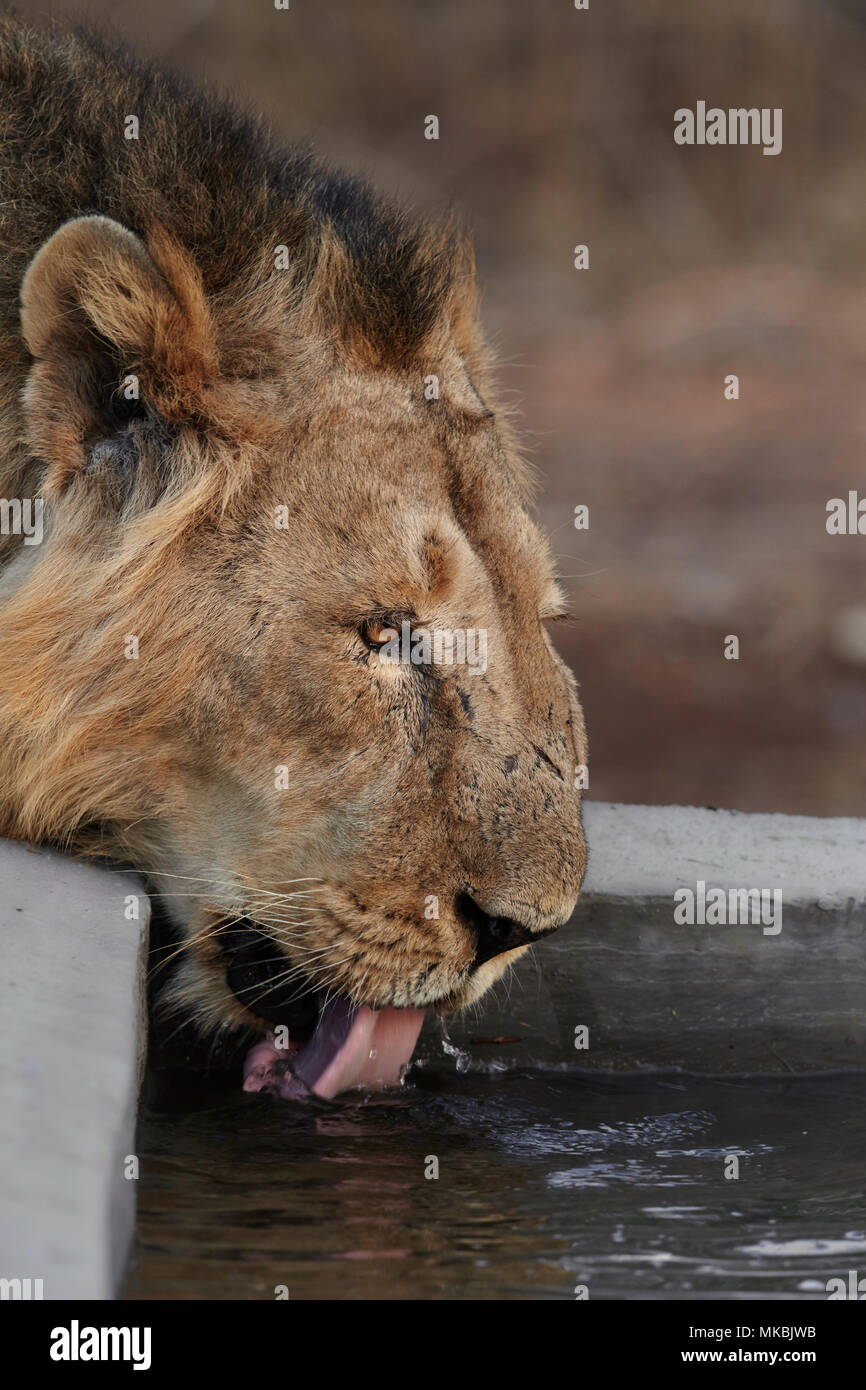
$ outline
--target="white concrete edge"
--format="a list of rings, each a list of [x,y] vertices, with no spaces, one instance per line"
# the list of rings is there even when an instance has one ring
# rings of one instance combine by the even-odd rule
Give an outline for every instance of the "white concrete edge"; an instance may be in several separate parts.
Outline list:
[[[781,888],[786,903],[797,904],[866,900],[866,819],[805,817],[782,814],[744,813],[706,808],[586,802],[585,823],[590,858],[583,892],[618,897],[660,897],[704,879],[708,886]]]
[[[134,1224],[135,1181],[125,1176],[125,1157],[133,1155],[138,1093],[147,1036],[143,1006],[149,902],[137,878],[71,860],[51,850],[34,850],[19,843],[0,843],[0,1279],[42,1281],[38,1287],[43,1298],[110,1298],[115,1293],[125,1264]],[[0,1285],[0,1297],[15,1296],[15,1284]]]

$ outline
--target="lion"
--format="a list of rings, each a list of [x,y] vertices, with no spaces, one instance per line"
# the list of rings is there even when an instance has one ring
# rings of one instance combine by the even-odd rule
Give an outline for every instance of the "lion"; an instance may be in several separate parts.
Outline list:
[[[237,109],[79,30],[33,30],[8,17],[0,22],[0,334],[0,488],[10,518],[38,505],[41,531],[0,536],[0,834],[130,866],[141,873],[179,932],[183,949],[167,1003],[208,1037],[243,1031],[250,1044],[244,1087],[291,1097],[397,1084],[411,1056],[426,1010],[448,1015],[478,1000],[525,951],[571,918],[586,866],[579,785],[588,747],[576,682],[555,651],[547,626],[566,614],[547,542],[532,513],[533,481],[498,397],[478,314],[472,247],[453,220],[416,219],[305,151],[285,150]]]

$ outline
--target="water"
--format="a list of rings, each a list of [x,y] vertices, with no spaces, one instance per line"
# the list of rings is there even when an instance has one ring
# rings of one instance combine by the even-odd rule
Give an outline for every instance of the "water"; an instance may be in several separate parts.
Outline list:
[[[291,1299],[572,1299],[576,1284],[587,1284],[591,1298],[826,1299],[826,1280],[866,1266],[866,1076],[765,1079],[706,1079],[678,1075],[593,1078],[571,1072],[467,1071],[452,1057],[399,1093],[296,1105],[231,1090],[190,1092],[189,1085],[165,1084],[144,1110],[140,1131],[139,1228],[126,1294],[135,1298],[273,1299],[276,1286],[287,1286]],[[730,1154],[739,1154],[739,1179],[724,1178]],[[437,1158],[439,1179],[424,1177]]]

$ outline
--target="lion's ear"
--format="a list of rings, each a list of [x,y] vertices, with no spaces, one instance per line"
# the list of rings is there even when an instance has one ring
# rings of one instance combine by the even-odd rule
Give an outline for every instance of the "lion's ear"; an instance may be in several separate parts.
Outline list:
[[[61,226],[40,249],[27,270],[21,288],[21,327],[30,352],[38,359],[46,359],[70,351],[86,351],[95,334],[120,352],[134,353],[139,359],[152,356],[160,321],[173,313],[173,296],[141,240],[121,224],[99,215],[77,218]]]
[[[81,461],[82,447],[115,423],[114,405],[126,379],[141,379],[141,393],[159,416],[178,422],[194,413],[198,393],[215,368],[215,339],[198,275],[177,247],[166,238],[158,240],[160,265],[136,234],[105,216],[85,216],[65,223],[44,243],[29,266],[21,285],[21,326],[24,339],[36,361],[24,395],[29,439],[33,450],[65,473]]]

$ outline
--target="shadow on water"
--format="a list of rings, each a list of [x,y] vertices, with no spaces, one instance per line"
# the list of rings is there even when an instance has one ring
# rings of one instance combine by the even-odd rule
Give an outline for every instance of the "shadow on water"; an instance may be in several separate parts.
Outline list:
[[[826,1298],[826,1280],[866,1266],[866,1076],[756,1079],[665,1076],[589,1077],[561,1071],[456,1075],[420,1071],[406,1089],[384,1096],[295,1104],[229,1090],[191,1090],[188,1079],[159,1077],[143,1110],[139,1138],[138,1234],[126,1292],[132,1298],[274,1299],[276,1286],[287,1286],[291,1299],[572,1299],[576,1285],[587,1284],[590,1298]],[[739,1155],[739,1178],[725,1178],[729,1155]],[[424,1176],[438,1159],[438,1179]]]

